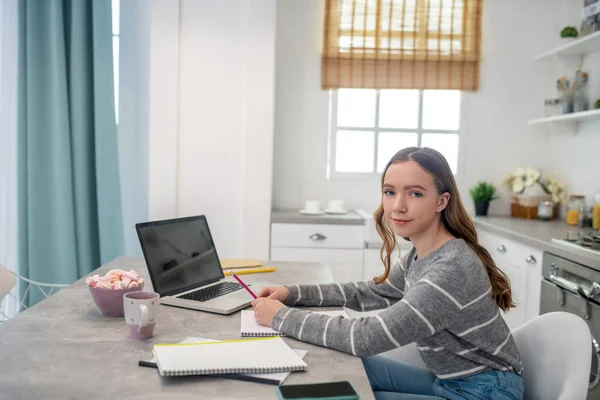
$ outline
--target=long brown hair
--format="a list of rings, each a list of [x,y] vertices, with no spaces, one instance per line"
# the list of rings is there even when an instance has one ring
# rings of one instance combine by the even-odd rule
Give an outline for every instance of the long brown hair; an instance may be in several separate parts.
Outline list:
[[[443,155],[432,148],[409,147],[398,151],[387,164],[382,174],[381,185],[383,189],[385,175],[389,166],[395,163],[409,161],[414,161],[433,176],[438,195],[448,192],[450,196],[447,206],[441,213],[441,219],[445,227],[453,236],[464,240],[480,259],[485,267],[492,286],[492,294],[499,308],[506,311],[515,306],[513,302],[509,279],[496,265],[488,251],[478,243],[476,230],[473,222],[463,205],[452,171]],[[377,231],[383,240],[383,244],[380,253],[385,269],[381,276],[374,278],[375,283],[380,284],[386,280],[390,271],[390,261],[391,255],[397,245],[394,231],[390,227],[384,217],[383,201],[373,215]]]

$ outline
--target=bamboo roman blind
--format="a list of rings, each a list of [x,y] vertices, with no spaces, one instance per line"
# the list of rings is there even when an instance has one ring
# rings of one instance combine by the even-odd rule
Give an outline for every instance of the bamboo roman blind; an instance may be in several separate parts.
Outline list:
[[[479,72],[482,0],[326,0],[321,85],[323,89],[354,88],[393,89],[449,89],[474,91],[478,88]]]

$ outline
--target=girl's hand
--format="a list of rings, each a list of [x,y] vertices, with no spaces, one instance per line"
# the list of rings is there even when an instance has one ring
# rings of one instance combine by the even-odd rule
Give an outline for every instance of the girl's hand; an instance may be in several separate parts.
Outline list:
[[[280,301],[274,300],[267,298],[262,298],[258,297],[252,301],[252,306],[254,311],[255,317],[258,323],[265,326],[271,326],[272,320],[275,315],[284,305]]]
[[[271,299],[278,300],[283,303],[287,300],[290,292],[288,288],[283,286],[277,287],[274,286],[270,287],[266,287],[261,289],[257,296],[260,298],[265,297]]]

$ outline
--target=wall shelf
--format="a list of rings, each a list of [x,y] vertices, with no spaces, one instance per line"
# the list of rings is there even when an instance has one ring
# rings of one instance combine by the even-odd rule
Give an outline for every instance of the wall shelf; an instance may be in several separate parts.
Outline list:
[[[600,118],[600,109],[591,110],[580,112],[572,113],[548,117],[533,119],[528,121],[528,124],[532,125],[535,124],[560,123],[564,122],[573,123],[579,122],[584,120]]]
[[[598,31],[581,38],[577,38],[551,50],[543,54],[537,56],[532,59],[535,61],[551,59],[563,56],[577,56],[581,57],[594,52],[600,51],[600,31]]]

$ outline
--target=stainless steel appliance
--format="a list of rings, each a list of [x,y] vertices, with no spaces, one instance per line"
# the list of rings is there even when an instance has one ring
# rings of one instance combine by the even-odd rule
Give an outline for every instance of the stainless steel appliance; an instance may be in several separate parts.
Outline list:
[[[583,230],[579,231],[567,231],[565,238],[552,238],[552,242],[557,243],[564,246],[576,248],[596,255],[600,255],[600,233],[597,231],[586,231]]]
[[[593,351],[588,400],[600,400],[600,386],[598,382],[600,378],[599,370],[600,360],[600,347],[596,339],[600,337],[600,272],[586,266],[553,254],[545,252],[543,256],[540,314],[557,311],[574,313],[582,317],[588,323],[592,336],[591,350]]]

